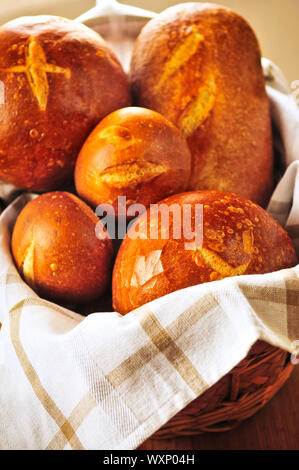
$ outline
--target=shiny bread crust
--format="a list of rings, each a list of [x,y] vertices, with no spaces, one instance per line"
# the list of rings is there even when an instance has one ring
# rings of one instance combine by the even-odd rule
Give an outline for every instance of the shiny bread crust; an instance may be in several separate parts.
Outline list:
[[[73,194],[58,191],[44,194],[30,201],[19,214],[13,230],[12,239],[12,252],[17,267],[23,278],[40,296],[61,304],[77,305],[91,302],[101,296],[105,291],[109,284],[112,268],[113,249],[111,240],[108,236],[104,239],[98,239],[95,232],[97,224],[102,224],[90,208],[86,204]]]
[[[118,199],[121,195],[126,197],[127,207],[133,204],[142,204],[147,208],[151,203],[155,203],[168,196],[186,190],[190,178],[191,156],[186,140],[179,130],[161,114],[147,109],[135,107],[129,107],[115,111],[101,121],[92,132],[84,144],[77,159],[75,171],[75,183],[78,194],[85,200],[94,207],[100,204],[111,204],[118,215]]]
[[[130,96],[127,78],[118,60],[106,43],[97,33],[80,23],[55,16],[34,16],[18,18],[7,23],[0,28],[0,80],[4,83],[5,104],[1,106],[0,135],[0,178],[19,187],[42,192],[60,188],[71,181],[76,158],[85,139],[97,123],[106,115],[116,109],[130,104]]]
[[[153,109],[164,115],[180,129],[187,139],[192,155],[192,169],[189,190],[204,190],[209,189],[235,192],[265,207],[273,188],[273,159],[270,110],[263,77],[259,44],[253,31],[243,18],[229,9],[208,3],[186,3],[169,8],[148,23],[141,32],[134,46],[131,64],[130,78],[135,104]]]
[[[196,191],[172,196],[160,202],[158,208],[190,205],[192,215],[190,227],[194,234],[195,224],[195,207],[201,204],[203,212],[202,224],[196,227],[202,226],[202,246],[195,245],[186,250],[186,242],[190,243],[189,232],[181,232],[181,237],[177,238],[177,233],[172,230],[173,225],[171,211],[169,216],[170,223],[157,212],[150,217],[149,211],[139,217],[130,229],[119,250],[114,267],[112,284],[113,290],[113,305],[115,310],[124,314],[154,299],[183,288],[232,276],[250,274],[261,274],[295,266],[297,261],[293,245],[286,231],[266,212],[258,205],[240,196],[226,192],[210,191]],[[158,237],[154,239],[151,231],[152,227],[158,227]],[[169,238],[163,238],[169,228]],[[186,221],[184,225],[186,231]]]

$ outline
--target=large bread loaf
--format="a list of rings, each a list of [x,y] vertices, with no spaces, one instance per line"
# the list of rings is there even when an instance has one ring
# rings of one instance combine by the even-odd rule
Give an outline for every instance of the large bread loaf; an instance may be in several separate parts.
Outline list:
[[[192,153],[193,165],[189,189],[211,189],[235,192],[262,205],[267,203],[272,187],[272,170],[273,164],[270,114],[261,65],[261,57],[258,42],[252,29],[242,17],[228,9],[212,4],[188,3],[175,6],[166,10],[148,23],[141,32],[136,42],[133,53],[130,74],[135,104],[158,111],[176,124],[187,138]]]

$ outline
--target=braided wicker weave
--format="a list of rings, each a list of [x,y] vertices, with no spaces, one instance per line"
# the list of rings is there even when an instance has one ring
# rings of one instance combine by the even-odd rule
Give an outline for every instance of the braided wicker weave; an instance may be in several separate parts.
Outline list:
[[[289,377],[294,367],[290,362],[288,353],[259,340],[251,349],[245,359],[240,362],[235,368],[175,416],[157,432],[151,437],[155,439],[165,439],[177,436],[195,435],[207,432],[217,432],[230,430],[241,422],[254,414],[264,406],[276,393]]]

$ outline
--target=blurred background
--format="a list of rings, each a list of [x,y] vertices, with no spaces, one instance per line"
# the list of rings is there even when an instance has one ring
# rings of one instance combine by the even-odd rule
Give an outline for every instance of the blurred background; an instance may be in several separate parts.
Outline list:
[[[289,83],[299,80],[299,0],[221,0],[214,2],[231,8],[244,16],[254,29],[259,39],[263,55],[277,63],[283,71]],[[11,0],[6,3],[2,0],[0,6],[0,24],[21,15],[52,14],[73,18],[78,16],[95,5],[95,0]],[[168,0],[127,0],[129,4],[138,7],[159,12],[166,8],[182,1]]]

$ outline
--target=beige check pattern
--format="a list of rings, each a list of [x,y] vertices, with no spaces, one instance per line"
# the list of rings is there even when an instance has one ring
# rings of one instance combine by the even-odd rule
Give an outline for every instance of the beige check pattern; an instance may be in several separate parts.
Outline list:
[[[17,215],[32,196],[24,193],[10,205],[0,218],[0,345],[0,449],[134,449],[173,416],[233,368],[245,355],[258,338],[296,354],[299,342],[299,266],[267,275],[241,276],[181,290],[144,306],[123,317],[116,313],[95,313],[86,318],[39,298],[21,279],[14,266],[10,252],[10,234]],[[275,190],[268,211],[287,229],[299,252],[299,160],[299,113],[288,94],[270,87],[275,75],[271,69],[268,88],[273,118],[283,140],[288,169]],[[8,194],[5,186],[1,196]]]

